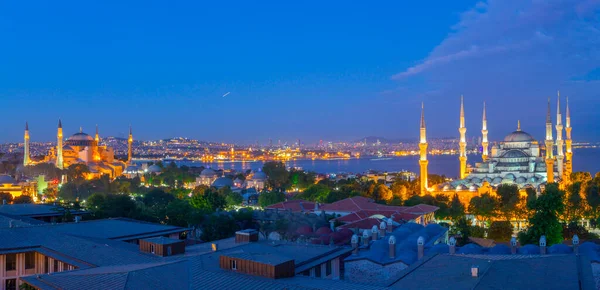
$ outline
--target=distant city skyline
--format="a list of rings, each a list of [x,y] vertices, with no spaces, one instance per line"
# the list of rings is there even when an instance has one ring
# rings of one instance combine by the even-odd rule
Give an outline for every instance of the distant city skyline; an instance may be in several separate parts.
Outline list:
[[[40,1],[3,3],[0,12],[0,37],[4,40],[0,52],[0,99],[3,103],[3,124],[0,128],[0,142],[22,142],[25,122],[29,121],[31,142],[55,140],[57,120],[62,118],[66,137],[80,130],[93,134],[98,123],[101,136],[126,137],[130,123],[136,140],[153,140],[179,136],[206,141],[267,144],[268,139],[315,143],[320,140],[351,141],[369,136],[417,140],[421,102],[425,103],[428,137],[458,137],[460,95],[465,97],[467,137],[480,137],[482,105],[486,102],[490,142],[497,141],[516,129],[518,119],[523,129],[539,140],[543,140],[547,98],[552,97],[554,123],[557,90],[570,100],[574,141],[600,141],[600,117],[594,109],[600,105],[600,45],[600,26],[596,20],[600,7],[597,1],[560,1],[549,3],[534,1],[464,1],[437,2],[433,8],[429,2],[360,5],[344,2],[283,3],[279,2],[245,3],[168,3],[157,1],[104,1],[96,3],[73,1],[50,3]]]

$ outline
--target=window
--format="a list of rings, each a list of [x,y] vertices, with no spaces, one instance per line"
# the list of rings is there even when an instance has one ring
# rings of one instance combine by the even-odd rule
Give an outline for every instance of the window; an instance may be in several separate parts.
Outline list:
[[[237,261],[235,260],[230,260],[230,266],[232,267],[229,267],[233,270],[237,270]]]
[[[46,273],[50,273],[49,261],[49,257],[47,256],[45,256],[44,259],[44,269]]]
[[[15,290],[17,289],[16,284],[16,279],[9,279],[5,280],[5,289],[8,290]]]
[[[172,248],[173,247],[169,246],[167,248],[167,256],[171,256],[172,254]]]
[[[55,259],[53,263],[54,272],[58,272],[59,270],[59,261]]]
[[[320,264],[319,266],[315,267],[315,277],[320,278],[321,278],[322,271],[321,268],[322,268]]]
[[[151,253],[154,254],[155,252],[155,248],[154,244],[151,244],[150,247]]]
[[[326,264],[326,276],[330,276],[332,272],[332,262],[330,261],[329,260]]]
[[[25,255],[25,269],[34,269],[35,267],[35,252],[26,252]]]
[[[4,257],[6,257],[6,271],[11,271],[16,270],[16,254],[8,254]]]

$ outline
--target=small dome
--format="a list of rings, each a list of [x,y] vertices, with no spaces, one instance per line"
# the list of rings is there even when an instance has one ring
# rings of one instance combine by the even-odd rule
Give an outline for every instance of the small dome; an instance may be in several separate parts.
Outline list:
[[[0,175],[0,184],[15,184],[16,182],[16,180],[10,176],[8,175]]]
[[[459,248],[458,253],[463,254],[482,254],[483,252],[483,248],[482,250],[481,246],[471,243]]]
[[[201,172],[200,176],[204,177],[208,177],[211,178],[217,175],[215,171],[214,170],[210,168],[206,168]]]
[[[159,166],[155,164],[150,166],[149,166],[147,170],[148,172],[153,173],[160,173],[161,171],[161,170],[160,166]]]
[[[312,228],[309,226],[301,226],[303,227],[299,227],[296,231],[297,234],[303,235],[312,234]]]
[[[265,180],[267,179],[267,175],[263,172],[259,170],[252,175],[251,180]]]
[[[233,182],[230,178],[224,177],[219,177],[221,178],[217,178],[211,185],[217,188],[226,187],[226,186],[233,187]]]
[[[528,244],[518,249],[518,253],[520,254],[527,255],[535,255],[540,254],[540,250],[538,246],[536,245]]]
[[[551,254],[568,254],[573,252],[572,248],[564,244],[554,244],[548,248],[548,253]]]
[[[344,236],[345,237],[350,237],[354,235],[354,232],[352,230],[345,228],[342,229],[338,231],[338,232]]]
[[[486,182],[491,183],[492,181],[493,180],[489,177],[487,177],[483,178],[483,181]]]
[[[516,180],[516,183],[523,184],[527,182],[527,179],[526,178],[521,176],[522,177],[518,177]]]
[[[449,247],[447,244],[443,243],[439,243],[428,249],[426,249],[427,254],[444,254],[449,253]]]
[[[315,234],[320,235],[324,235],[332,233],[331,229],[329,227],[323,226],[316,230]]]
[[[481,183],[481,179],[476,177],[475,177],[471,179],[471,183]]]
[[[582,253],[589,253],[598,251],[600,247],[596,244],[591,242],[583,242],[579,247],[579,251]]]
[[[518,130],[511,133],[504,138],[505,143],[506,142],[534,142],[535,140],[531,135],[523,131]]]
[[[497,177],[492,180],[492,184],[500,184],[502,182],[502,178],[501,177]]]
[[[511,150],[505,153],[505,154],[500,157],[504,158],[524,158],[528,157],[525,153],[519,150]]]
[[[501,244],[498,244],[493,247],[489,249],[489,253],[491,254],[504,255],[511,254],[511,248],[505,245]]]

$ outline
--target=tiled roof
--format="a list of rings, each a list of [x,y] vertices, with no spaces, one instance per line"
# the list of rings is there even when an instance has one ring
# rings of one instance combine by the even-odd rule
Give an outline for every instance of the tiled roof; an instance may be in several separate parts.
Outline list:
[[[423,215],[433,212],[440,208],[434,206],[422,204],[410,207],[396,206],[392,206],[375,203],[373,200],[365,197],[358,196],[341,200],[333,203],[320,206],[320,210],[323,210],[331,212],[345,212],[352,213],[361,211],[380,212],[387,212],[391,211],[401,213],[407,213]]]
[[[290,210],[293,212],[300,212],[313,211],[315,208],[315,204],[316,203],[302,200],[289,200],[291,201],[287,201],[274,204],[267,207],[267,209],[275,209]]]
[[[491,259],[487,256],[483,257],[466,255],[453,255],[443,254],[424,259],[405,270],[390,288],[395,289],[595,289],[589,261],[582,256],[572,255],[529,256],[511,255],[506,255],[507,259]],[[471,266],[477,266],[479,272],[478,277],[471,277]]]
[[[340,228],[355,229],[353,228],[364,229],[370,229],[374,226],[380,227],[379,226],[381,222],[382,221],[376,218],[367,218],[353,222],[345,224],[339,227]]]
[[[45,204],[9,204],[5,205],[0,205],[0,214],[7,214],[11,215],[28,217],[47,216],[62,216],[64,213],[64,208],[57,206]]]

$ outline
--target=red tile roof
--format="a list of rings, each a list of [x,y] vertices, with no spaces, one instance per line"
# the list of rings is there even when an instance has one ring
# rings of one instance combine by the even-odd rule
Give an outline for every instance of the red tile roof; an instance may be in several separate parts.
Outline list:
[[[379,226],[381,222],[382,221],[376,218],[367,218],[361,220],[343,225],[338,228],[344,228],[351,229],[355,228],[364,229],[370,229],[374,226],[380,227]]]
[[[315,208],[315,204],[316,203],[307,201],[301,200],[289,200],[291,201],[287,201],[274,204],[267,207],[265,208],[270,209],[275,209],[290,210],[293,212],[300,212],[313,211]]]
[[[423,215],[433,212],[440,208],[430,205],[422,204],[410,207],[384,205],[376,203],[371,199],[365,197],[357,196],[338,201],[330,204],[321,205],[319,209],[327,211],[355,213],[361,211],[379,212],[380,215],[382,212],[389,211],[401,213],[407,213]]]

